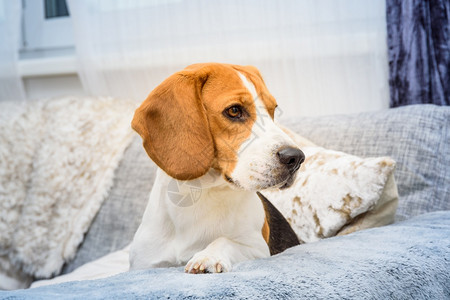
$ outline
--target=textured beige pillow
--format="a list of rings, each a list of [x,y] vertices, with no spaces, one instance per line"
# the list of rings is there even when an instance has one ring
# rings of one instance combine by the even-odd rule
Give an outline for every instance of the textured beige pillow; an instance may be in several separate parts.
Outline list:
[[[295,182],[290,188],[283,190],[268,190],[262,192],[279,210],[290,223],[300,240],[307,242],[311,242],[336,235],[346,234],[362,229],[390,224],[393,222],[398,200],[398,194],[393,174],[395,167],[395,163],[390,157],[362,158],[337,151],[329,150],[316,146],[307,140],[289,132],[291,136],[299,145],[305,154],[306,158],[300,169]]]

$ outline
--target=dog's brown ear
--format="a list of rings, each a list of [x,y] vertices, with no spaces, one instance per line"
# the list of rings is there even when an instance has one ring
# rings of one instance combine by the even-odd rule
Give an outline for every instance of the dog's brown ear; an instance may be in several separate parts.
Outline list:
[[[148,97],[135,112],[131,127],[142,137],[145,150],[153,161],[170,176],[179,180],[192,180],[205,174],[211,167],[214,157],[214,147],[205,110],[201,97],[201,89],[207,79],[207,74],[201,74],[191,71],[183,71],[172,75],[151,92]]]

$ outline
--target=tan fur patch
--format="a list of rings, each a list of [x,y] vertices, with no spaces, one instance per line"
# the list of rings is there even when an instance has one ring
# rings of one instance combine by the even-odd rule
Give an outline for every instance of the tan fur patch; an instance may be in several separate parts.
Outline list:
[[[224,174],[228,176],[232,173],[237,163],[238,157],[238,151],[241,145],[250,137],[253,125],[256,120],[258,112],[254,100],[251,94],[244,85],[242,81],[239,77],[238,72],[246,76],[249,81],[253,83],[259,95],[269,103],[266,108],[270,112],[269,107],[274,111],[276,104],[275,100],[270,95],[258,71],[254,67],[230,65],[213,65],[213,69],[209,73],[209,77],[203,88],[203,94],[204,104],[208,114],[209,125],[213,137],[216,150],[216,155],[213,167],[219,170]],[[245,122],[233,122],[224,118],[222,113],[224,109],[234,104],[238,104],[245,108],[249,115]]]
[[[252,82],[254,85],[259,98],[264,104],[266,109],[273,120],[274,118],[275,109],[277,105],[275,98],[271,95],[267,88],[263,79],[258,69],[252,66],[240,66],[234,65],[233,68],[242,73],[246,76],[248,80]]]
[[[313,212],[313,218],[316,225],[318,229],[317,235],[322,238],[323,238],[323,228],[320,222],[320,220],[318,216],[316,211],[314,209]],[[312,207],[309,208],[312,210]]]
[[[256,110],[252,96],[243,84],[237,72],[232,68],[226,65],[214,65],[209,72],[209,78],[203,88],[203,101],[207,114],[210,130],[213,137],[216,152],[213,167],[219,170],[224,174],[229,175],[234,170],[238,157],[238,151],[241,145],[250,137],[256,117]],[[228,119],[222,114],[226,108],[237,104],[241,105],[248,112],[249,116],[244,122],[234,122]]]

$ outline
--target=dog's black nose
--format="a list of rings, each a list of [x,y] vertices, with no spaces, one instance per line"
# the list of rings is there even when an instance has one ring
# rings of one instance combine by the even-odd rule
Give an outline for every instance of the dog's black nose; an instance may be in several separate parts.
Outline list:
[[[300,149],[292,147],[286,147],[277,152],[277,156],[278,156],[280,162],[287,167],[290,173],[294,173],[299,169],[300,165],[304,162],[305,158],[304,154]]]

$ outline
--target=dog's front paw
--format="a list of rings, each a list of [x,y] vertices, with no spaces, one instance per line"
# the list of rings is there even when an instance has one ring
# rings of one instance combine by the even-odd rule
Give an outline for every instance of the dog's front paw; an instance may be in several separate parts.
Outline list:
[[[231,270],[231,264],[230,264],[223,260],[218,258],[213,255],[203,254],[200,252],[195,254],[193,258],[188,262],[185,268],[185,272],[193,274],[206,273],[218,273],[227,272]]]

